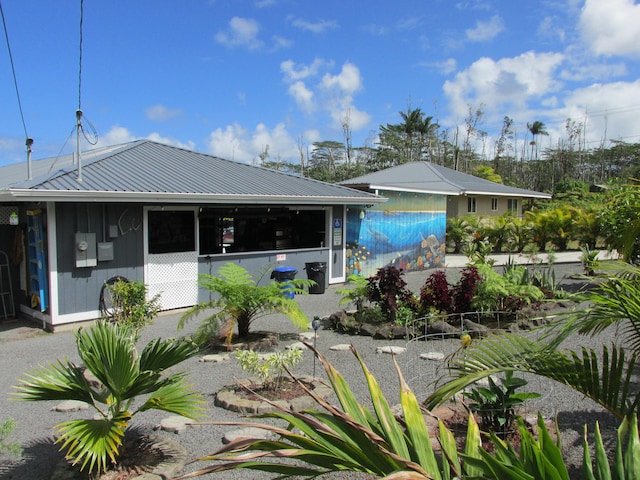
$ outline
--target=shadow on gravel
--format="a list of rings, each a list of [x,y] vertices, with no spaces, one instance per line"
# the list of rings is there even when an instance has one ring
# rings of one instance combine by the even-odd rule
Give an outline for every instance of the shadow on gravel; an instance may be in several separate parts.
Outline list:
[[[570,474],[571,479],[581,479],[581,468],[583,457],[583,447],[582,443],[585,423],[588,430],[588,442],[591,449],[592,460],[594,455],[594,440],[595,423],[598,422],[605,447],[608,452],[613,452],[615,445],[619,420],[612,414],[606,411],[588,410],[577,410],[573,411],[558,411],[557,420],[560,432],[565,462]]]
[[[64,457],[62,453],[58,451],[58,446],[54,444],[54,437],[46,437],[32,441],[23,447],[21,458],[16,457],[3,459],[0,464],[0,479],[5,480],[46,479],[50,478],[56,466]]]

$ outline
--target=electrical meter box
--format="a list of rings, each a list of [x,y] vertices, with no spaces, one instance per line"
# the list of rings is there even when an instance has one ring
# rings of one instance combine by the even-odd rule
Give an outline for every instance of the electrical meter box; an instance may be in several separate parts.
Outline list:
[[[77,268],[90,267],[95,267],[97,264],[96,237],[96,233],[83,233],[77,232],[75,235],[75,243],[76,265]]]

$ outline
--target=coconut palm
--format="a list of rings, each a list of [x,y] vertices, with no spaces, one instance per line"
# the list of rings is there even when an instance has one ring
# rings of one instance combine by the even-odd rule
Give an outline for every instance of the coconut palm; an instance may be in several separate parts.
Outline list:
[[[218,269],[217,276],[202,274],[199,279],[199,285],[217,295],[211,301],[201,303],[189,309],[179,321],[178,329],[182,329],[187,322],[203,313],[208,315],[201,322],[193,337],[198,344],[203,344],[215,337],[226,337],[230,343],[236,325],[240,339],[248,336],[252,322],[259,317],[275,313],[283,313],[299,328],[306,329],[308,324],[308,319],[296,301],[285,294],[283,287],[291,288],[290,292],[303,293],[302,288],[315,284],[312,280],[295,279],[286,284],[273,281],[264,285],[260,285],[262,279],[270,267],[253,275],[244,268],[234,263],[229,262]]]
[[[67,359],[40,368],[18,381],[16,396],[21,399],[33,401],[54,400],[59,401],[74,400],[86,403],[97,411],[97,415],[90,419],[80,419],[63,422],[57,425],[57,431],[60,435],[56,441],[74,465],[80,464],[80,470],[87,468],[89,472],[105,470],[110,462],[116,463],[123,447],[123,439],[130,420],[136,413],[152,409],[165,411],[191,418],[197,418],[201,411],[201,397],[186,384],[183,372],[162,376],[165,371],[194,355],[198,350],[196,345],[188,339],[157,339],[150,342],[138,353],[129,329],[121,324],[99,322],[87,329],[80,329],[75,336],[77,348],[82,365],[77,365]],[[133,408],[133,401],[140,396],[147,396],[140,406]],[[91,381],[85,371],[90,372],[98,381]]]
[[[535,157],[537,161],[538,155],[538,149],[537,138],[541,135],[546,136],[550,135],[549,134],[543,121],[535,121],[527,124],[527,128],[532,136],[532,140],[530,144],[532,148],[532,158],[533,156],[534,147],[536,153]]]
[[[485,377],[509,371],[525,372],[542,376],[563,383],[590,398],[621,419],[638,410],[640,403],[640,393],[633,383],[633,375],[640,349],[640,267],[620,263],[605,281],[598,283],[578,299],[589,302],[592,306],[572,314],[551,325],[549,331],[538,340],[515,334],[507,333],[496,334],[475,342],[460,355],[452,357],[449,365],[453,374],[453,379],[440,387],[425,400],[425,407],[432,408],[450,398],[459,391]],[[559,347],[568,336],[577,334],[594,335],[614,325],[621,330],[618,338],[624,339],[624,344],[604,345],[601,352],[585,348],[580,351],[563,350]]]

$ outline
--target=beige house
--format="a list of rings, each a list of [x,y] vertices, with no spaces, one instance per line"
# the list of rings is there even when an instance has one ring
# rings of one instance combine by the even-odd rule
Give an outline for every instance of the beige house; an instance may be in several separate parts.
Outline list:
[[[411,162],[341,182],[341,184],[370,192],[389,191],[439,195],[446,195],[446,218],[469,215],[488,216],[498,216],[511,211],[520,218],[524,201],[531,199],[551,199],[551,194],[507,186],[427,162]]]

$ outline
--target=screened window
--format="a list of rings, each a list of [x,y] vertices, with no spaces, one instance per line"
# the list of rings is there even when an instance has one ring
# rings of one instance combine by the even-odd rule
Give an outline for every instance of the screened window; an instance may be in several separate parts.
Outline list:
[[[475,197],[468,197],[468,208],[467,212],[470,213],[476,213],[477,211],[477,201]]]
[[[491,210],[493,211],[497,211],[498,209],[498,198],[494,197],[491,200]]]
[[[203,209],[199,216],[199,246],[201,255],[240,252],[310,248],[321,246],[325,240],[325,212],[320,210],[291,210],[284,208],[267,208]]]
[[[193,211],[149,211],[148,216],[149,238],[149,253],[153,254],[195,251],[195,217]]]
[[[518,200],[516,199],[508,199],[508,203],[507,207],[509,211],[512,211],[518,213]]]

